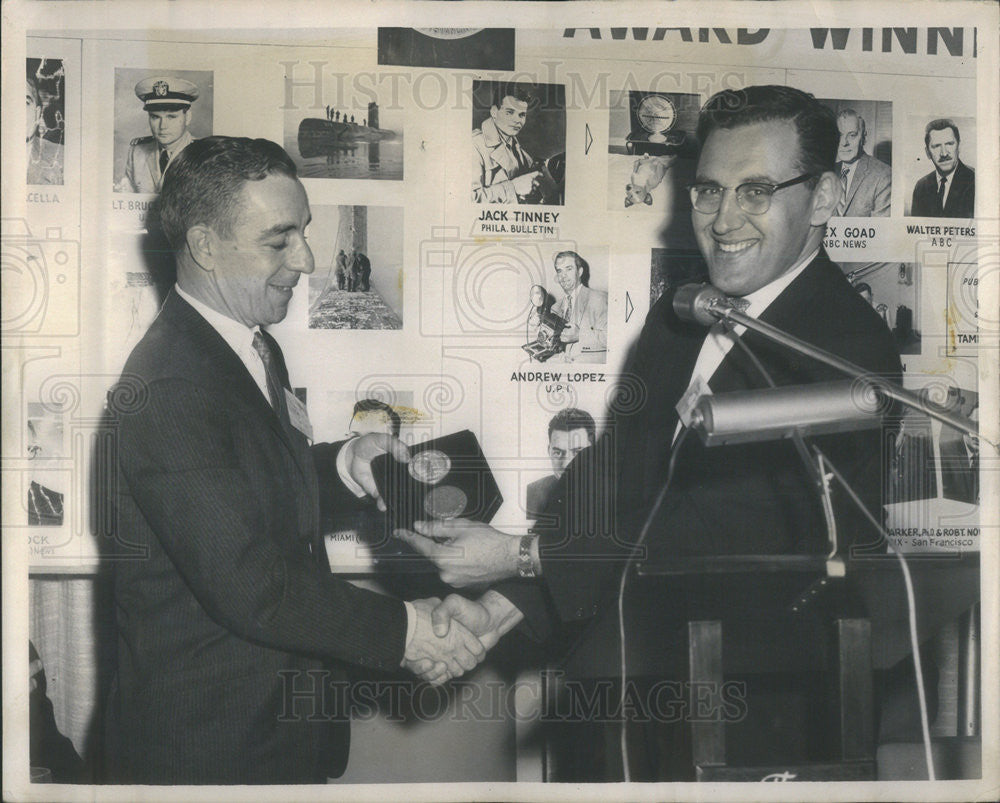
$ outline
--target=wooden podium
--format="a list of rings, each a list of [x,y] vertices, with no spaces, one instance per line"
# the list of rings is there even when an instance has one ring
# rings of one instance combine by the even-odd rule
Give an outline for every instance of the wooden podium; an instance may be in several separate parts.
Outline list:
[[[836,702],[839,756],[830,762],[746,767],[727,764],[725,721],[691,721],[693,760],[698,781],[872,780],[876,778],[873,670],[888,668],[911,653],[906,596],[901,568],[895,555],[878,555],[847,561],[845,577],[828,578],[822,556],[733,556],[681,559],[665,563],[640,565],[637,571],[640,583],[658,583],[691,575],[716,579],[721,590],[731,583],[766,583],[778,578],[801,581],[802,593],[791,601],[791,612],[806,614],[826,624],[830,640],[826,669]],[[909,566],[914,585],[919,642],[924,641],[980,600],[979,554],[949,557],[909,556]],[[768,673],[782,670],[783,650],[742,643],[738,633],[726,634],[721,619],[693,617],[687,623],[689,688],[720,689],[728,672]],[[776,645],[782,638],[780,627],[774,632],[756,635]]]

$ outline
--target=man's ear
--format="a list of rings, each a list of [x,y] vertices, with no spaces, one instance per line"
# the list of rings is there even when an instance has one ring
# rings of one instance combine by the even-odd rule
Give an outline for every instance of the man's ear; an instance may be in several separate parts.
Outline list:
[[[830,170],[821,175],[812,195],[813,209],[810,221],[811,225],[818,226],[825,225],[834,214],[840,201],[842,185],[837,175]]]
[[[213,230],[208,226],[200,224],[188,229],[185,239],[187,249],[194,262],[204,270],[209,271],[214,270],[219,248],[218,238]]]

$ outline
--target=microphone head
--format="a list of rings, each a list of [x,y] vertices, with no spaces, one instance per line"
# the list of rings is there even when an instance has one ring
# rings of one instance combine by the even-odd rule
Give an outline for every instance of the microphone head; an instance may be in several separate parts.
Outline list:
[[[720,310],[728,307],[728,297],[720,290],[709,284],[690,283],[679,287],[673,296],[673,309],[681,320],[698,323],[709,327],[722,317]]]

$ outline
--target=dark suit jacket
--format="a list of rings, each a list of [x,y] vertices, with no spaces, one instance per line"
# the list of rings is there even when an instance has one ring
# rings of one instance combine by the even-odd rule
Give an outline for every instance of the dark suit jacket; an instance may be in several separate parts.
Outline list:
[[[846,194],[843,211],[839,214],[844,217],[859,216],[886,216],[890,215],[891,195],[891,167],[872,156],[864,154],[858,160],[851,183]]]
[[[938,209],[937,198],[938,176],[935,170],[918,180],[913,190],[910,216],[963,218],[972,218],[975,214],[975,171],[960,161],[955,169],[955,173],[943,211]]]
[[[678,416],[674,407],[686,389],[708,329],[679,321],[673,311],[668,293],[652,308],[626,369],[625,392],[612,406],[613,420],[608,432],[594,446],[578,455],[561,479],[535,529],[541,534],[542,582],[511,581],[499,587],[527,616],[527,629],[543,639],[561,624],[597,619],[580,640],[569,667],[585,673],[614,674],[618,651],[616,595],[624,558],[650,512],[666,478]],[[827,550],[824,520],[817,495],[791,442],[783,441],[708,448],[692,433],[679,445],[674,478],[648,533],[645,560],[655,564],[679,555],[823,553]],[[822,252],[763,313],[760,319],[877,373],[900,377],[899,353],[884,322],[851,287],[839,269]],[[636,670],[642,660],[659,669],[671,644],[683,643],[684,608],[697,605],[697,591],[666,600],[662,587],[632,583],[630,642],[645,654],[629,662]],[[879,512],[881,502],[881,458],[879,430],[812,439],[861,493],[870,509]],[[750,331],[742,338],[780,386],[843,379],[836,371],[807,358],[794,356]],[[733,347],[708,383],[714,393],[765,387],[765,380],[740,348]],[[835,493],[841,541],[869,542],[876,533],[845,500],[845,493]],[[752,608],[757,602],[733,599],[730,608]]]
[[[121,388],[137,389],[127,406],[115,405],[116,392],[108,396],[118,424],[118,537],[146,551],[145,558],[117,561],[115,583],[119,662],[110,705],[108,729],[111,781],[139,783],[275,783],[320,782],[342,770],[347,757],[348,725],[343,710],[333,711],[336,693],[323,687],[343,679],[344,664],[370,669],[398,669],[403,653],[407,617],[400,601],[356,588],[330,574],[318,525],[321,508],[349,503],[354,497],[335,478],[335,447],[325,443],[310,449],[303,435],[283,425],[233,350],[192,307],[171,291],[159,315],[126,362]],[[282,381],[287,384],[287,373],[276,342],[270,340]]]
[[[549,495],[559,480],[553,473],[538,480],[528,484],[526,491],[526,514],[528,519],[533,520],[537,519],[544,510]]]

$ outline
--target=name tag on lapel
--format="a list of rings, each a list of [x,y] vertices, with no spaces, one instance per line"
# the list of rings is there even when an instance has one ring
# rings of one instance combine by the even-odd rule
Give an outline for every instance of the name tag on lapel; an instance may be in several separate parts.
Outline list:
[[[706,382],[699,376],[693,380],[691,384],[676,406],[679,417],[685,427],[691,427],[691,417],[698,401],[703,395],[712,395],[711,390]]]
[[[289,420],[293,427],[299,431],[312,443],[313,438],[313,429],[310,423],[306,407],[297,397],[286,388],[284,391]]]

